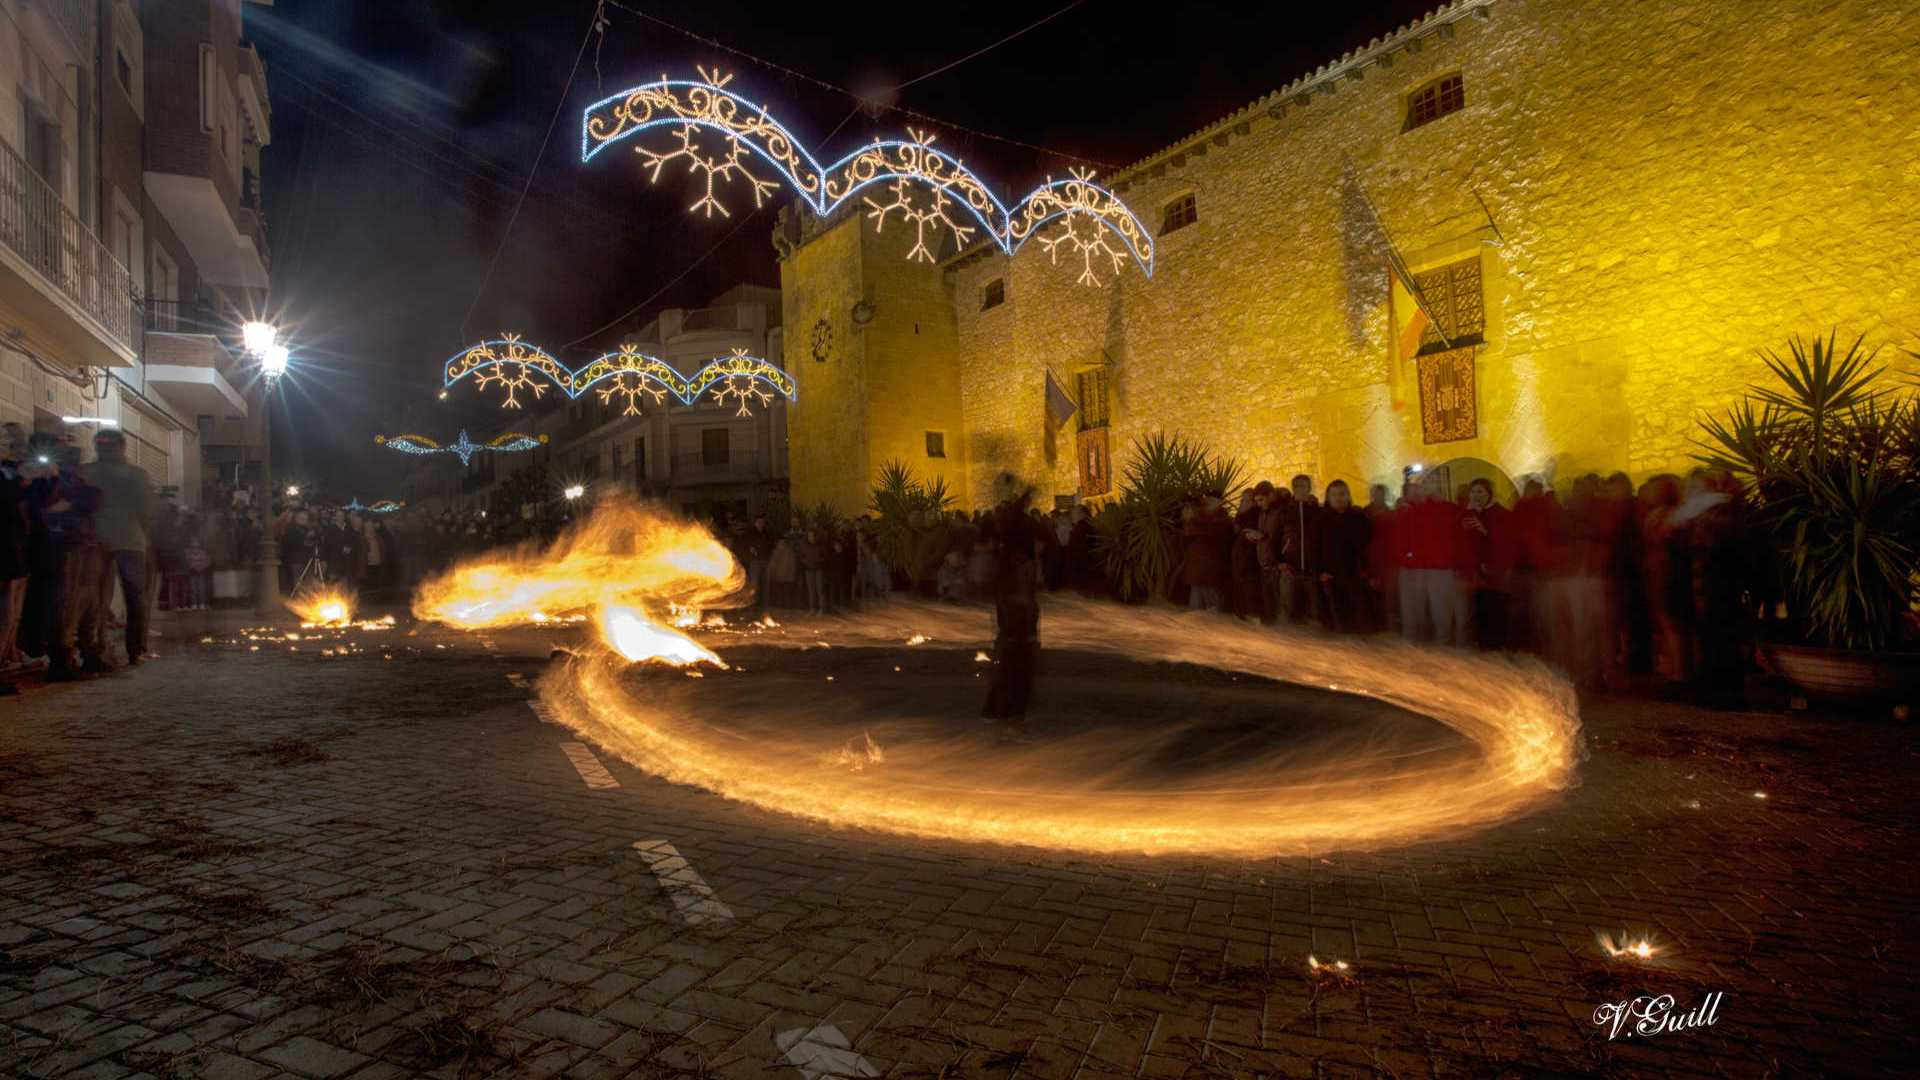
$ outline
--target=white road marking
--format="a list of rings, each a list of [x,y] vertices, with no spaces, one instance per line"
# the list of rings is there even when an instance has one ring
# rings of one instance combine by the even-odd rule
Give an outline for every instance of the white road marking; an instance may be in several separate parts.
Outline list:
[[[734,915],[730,908],[717,898],[712,889],[669,841],[657,839],[634,842],[633,846],[659,880],[662,889],[674,903],[684,921],[691,925],[732,920]]]
[[[806,1080],[820,1080],[827,1077],[877,1077],[881,1072],[863,1057],[852,1050],[846,1036],[833,1024],[820,1024],[810,1030],[796,1028],[775,1034],[776,1045]]]
[[[585,744],[578,742],[564,742],[559,745],[590,789],[612,789],[620,786],[617,780],[609,773]]]
[[[550,707],[543,701],[530,699],[527,703],[531,711],[542,721],[548,723],[559,724],[554,716]]]

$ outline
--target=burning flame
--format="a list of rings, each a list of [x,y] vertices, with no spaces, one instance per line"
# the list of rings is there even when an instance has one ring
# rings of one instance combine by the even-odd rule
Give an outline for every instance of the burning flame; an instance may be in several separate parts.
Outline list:
[[[352,622],[353,608],[353,596],[337,586],[323,586],[289,597],[285,602],[287,607],[300,617],[303,627],[332,626],[343,626]]]
[[[1643,961],[1650,960],[1659,950],[1644,937],[1630,941],[1624,933],[1617,942],[1610,935],[1600,934],[1597,938],[1603,949],[1609,956],[1617,959],[1624,957]]]
[[[676,630],[651,621],[634,609],[616,605],[601,608],[597,619],[604,640],[630,662],[655,660],[676,666],[705,662],[724,669],[728,666],[716,655]]]
[[[466,562],[421,586],[414,607],[416,616],[470,631],[517,624],[541,625],[582,620],[590,610],[604,643],[630,662],[657,661],[677,666],[704,663],[727,668],[718,656],[676,629],[702,626],[702,606],[723,601],[740,591],[746,577],[728,550],[701,527],[632,501],[610,500],[548,548],[533,546],[494,552]]]
[[[1124,608],[1071,598],[1048,598],[1043,618],[1047,646],[1198,665],[1310,686],[1333,686],[1429,717],[1454,730],[1477,749],[1408,768],[1396,765],[1391,754],[1364,747],[1303,774],[1300,764],[1255,755],[1223,767],[1204,788],[1128,789],[1111,785],[1089,756],[1111,752],[1109,731],[1080,741],[1054,734],[983,766],[983,747],[962,737],[910,744],[882,761],[844,744],[845,731],[800,724],[778,737],[741,738],[705,717],[630,693],[606,656],[578,656],[546,688],[555,718],[642,769],[744,802],[821,821],[926,837],[1033,845],[1092,852],[1210,853],[1249,856],[1334,848],[1375,848],[1445,835],[1513,817],[1574,782],[1583,750],[1575,696],[1565,680],[1530,659],[1448,653],[1440,664],[1432,650],[1395,640],[1342,639],[1256,626],[1220,617]],[[992,633],[987,612],[897,600],[884,608],[811,627],[805,635],[762,637],[761,643],[798,649],[814,645],[895,648],[919,633],[971,652]],[[983,768],[996,770],[992,784],[978,783]]]

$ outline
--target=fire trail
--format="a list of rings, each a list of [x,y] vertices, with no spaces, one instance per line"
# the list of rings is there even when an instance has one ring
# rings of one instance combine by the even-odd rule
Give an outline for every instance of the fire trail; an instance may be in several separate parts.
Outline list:
[[[913,729],[904,741],[871,742],[861,727],[886,717],[853,717],[858,769],[849,769],[847,700],[827,683],[809,700],[789,694],[757,703],[750,735],[717,709],[689,708],[637,690],[629,672],[635,662],[724,665],[719,655],[668,623],[695,624],[688,610],[738,603],[744,575],[722,546],[702,529],[629,503],[604,509],[549,549],[490,554],[460,567],[424,588],[415,613],[460,627],[491,627],[593,612],[599,642],[557,665],[538,686],[557,720],[647,772],[753,805],[831,824],[943,839],[1030,845],[1095,853],[1198,853],[1249,856],[1376,848],[1443,837],[1513,818],[1574,783],[1582,750],[1577,704],[1567,682],[1532,660],[1439,651],[1385,638],[1359,640],[1269,628],[1213,615],[1130,608],[1079,599],[1049,600],[1042,617],[1043,649],[1197,665],[1369,699],[1435,720],[1470,742],[1473,753],[1421,759],[1410,746],[1354,739],[1308,762],[1281,746],[1242,755],[1198,786],[1148,783],[1130,761],[1165,749],[1189,718],[1056,738],[1046,736],[1044,709],[1034,715],[1040,738],[1008,751],[978,729]],[[752,645],[799,649],[850,647],[944,649],[971,655],[993,637],[990,611],[897,599],[858,614],[755,628]]]

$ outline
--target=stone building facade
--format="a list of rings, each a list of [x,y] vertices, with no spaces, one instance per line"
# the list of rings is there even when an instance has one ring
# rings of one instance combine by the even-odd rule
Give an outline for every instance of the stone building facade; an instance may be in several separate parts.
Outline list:
[[[1920,81],[1912,74],[1913,6],[1903,0],[1777,0],[1610,5],[1573,0],[1459,0],[1104,179],[1158,235],[1154,276],[1128,269],[1094,289],[1033,246],[1010,258],[982,245],[928,266],[906,262],[857,218],[782,223],[783,287],[802,398],[791,419],[794,498],[857,508],[876,469],[892,458],[947,478],[967,505],[990,501],[992,478],[1008,471],[1054,497],[1097,495],[1105,477],[1085,477],[1088,450],[1103,442],[1118,469],[1133,439],[1157,431],[1192,436],[1279,483],[1295,472],[1396,485],[1409,464],[1515,477],[1624,470],[1635,478],[1689,467],[1698,415],[1724,406],[1767,373],[1755,352],[1816,331],[1865,336],[1897,370],[1920,370],[1920,289],[1913,269],[1920,242]],[[836,347],[824,363],[805,358],[807,329],[826,322]],[[1049,374],[1080,406],[1065,424],[1046,405]],[[915,452],[924,431],[944,430],[944,459]],[[1421,296],[1396,283],[1396,253]]]

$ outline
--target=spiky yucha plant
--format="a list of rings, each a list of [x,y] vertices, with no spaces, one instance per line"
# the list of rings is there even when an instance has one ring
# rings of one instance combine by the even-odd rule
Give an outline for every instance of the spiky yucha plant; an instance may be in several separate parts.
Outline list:
[[[1812,638],[1850,649],[1880,650],[1899,647],[1920,587],[1915,565],[1920,546],[1920,402],[1911,391],[1887,387],[1873,350],[1862,350],[1859,338],[1842,354],[1833,335],[1806,343],[1795,337],[1785,359],[1770,350],[1761,354],[1778,385],[1761,387],[1723,416],[1705,418],[1702,462],[1728,470],[1745,483],[1752,501],[1751,524],[1761,531],[1786,572],[1789,612],[1805,621]]]

